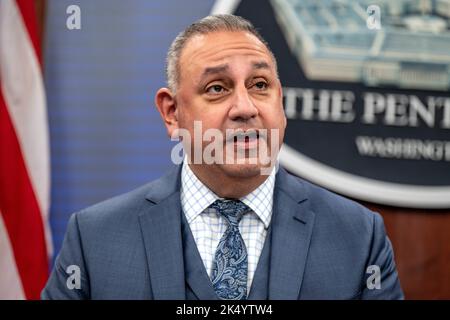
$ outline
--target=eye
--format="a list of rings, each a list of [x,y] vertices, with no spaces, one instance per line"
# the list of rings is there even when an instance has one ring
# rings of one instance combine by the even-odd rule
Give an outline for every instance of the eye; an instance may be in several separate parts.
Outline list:
[[[268,86],[266,82],[262,81],[260,81],[254,84],[254,85],[257,90],[265,90],[267,87]]]
[[[219,94],[224,92],[225,90],[226,89],[222,86],[217,84],[211,86],[206,89],[206,92],[212,94]]]

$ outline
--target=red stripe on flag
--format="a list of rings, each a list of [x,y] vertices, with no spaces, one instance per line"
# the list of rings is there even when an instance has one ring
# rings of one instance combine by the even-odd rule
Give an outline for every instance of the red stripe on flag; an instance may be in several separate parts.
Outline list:
[[[36,10],[34,1],[30,0],[16,0],[17,5],[20,11],[25,25],[34,48],[37,57],[40,65],[42,61],[41,57],[40,44],[40,36],[38,33],[37,25]]]
[[[15,260],[22,281],[22,285],[27,299],[39,299],[40,292],[45,285],[48,275],[48,265],[46,245],[42,218],[38,204],[25,163],[16,134],[3,97],[0,90],[0,188],[0,209],[14,253]]]

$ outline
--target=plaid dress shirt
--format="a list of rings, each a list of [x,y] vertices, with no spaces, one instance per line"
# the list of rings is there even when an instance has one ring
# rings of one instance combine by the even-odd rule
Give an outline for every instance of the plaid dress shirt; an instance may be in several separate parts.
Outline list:
[[[193,235],[199,252],[209,277],[211,276],[215,252],[218,244],[227,227],[225,219],[218,214],[215,209],[209,207],[214,201],[220,198],[199,180],[187,164],[185,159],[183,163],[181,175],[181,202],[182,208]],[[239,224],[239,229],[246,246],[248,257],[248,273],[247,292],[249,293],[256,268],[262,250],[272,214],[274,185],[275,181],[276,166],[274,166],[272,172],[262,184],[251,193],[240,199],[245,204],[252,210],[245,213]]]

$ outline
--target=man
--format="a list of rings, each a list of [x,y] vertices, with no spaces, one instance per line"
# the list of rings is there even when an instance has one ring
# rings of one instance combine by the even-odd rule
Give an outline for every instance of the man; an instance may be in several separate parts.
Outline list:
[[[396,270],[391,244],[386,235],[381,217],[356,203],[329,192],[291,175],[277,165],[278,146],[282,143],[286,124],[282,103],[282,88],[278,78],[275,58],[268,46],[249,22],[233,15],[208,16],[192,25],[176,37],[169,50],[167,64],[168,88],[162,88],[156,93],[155,101],[170,136],[180,136],[187,156],[182,163],[162,178],[127,194],[111,199],[75,214],[71,217],[64,243],[42,297],[46,299],[398,299],[403,298]],[[257,148],[266,150],[266,155],[254,152]]]

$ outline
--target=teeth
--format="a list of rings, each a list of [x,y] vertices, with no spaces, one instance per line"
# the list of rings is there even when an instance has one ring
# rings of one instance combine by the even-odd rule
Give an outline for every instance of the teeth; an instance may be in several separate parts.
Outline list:
[[[237,142],[238,140],[240,141],[244,141],[252,139],[258,139],[260,136],[260,134],[258,130],[251,129],[246,131],[240,130],[238,130],[234,132],[230,135],[228,140],[231,141]]]
[[[234,134],[235,137],[258,137],[258,132],[255,130],[250,130],[245,132],[241,131],[240,131]]]

